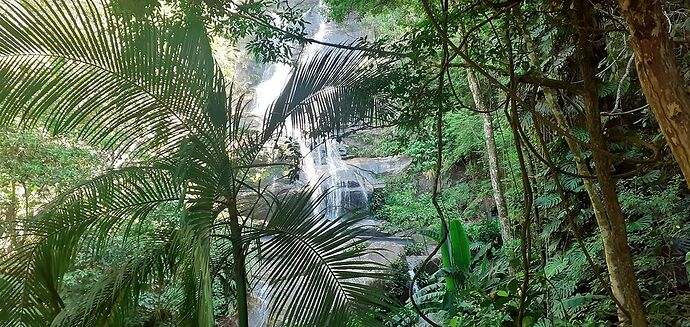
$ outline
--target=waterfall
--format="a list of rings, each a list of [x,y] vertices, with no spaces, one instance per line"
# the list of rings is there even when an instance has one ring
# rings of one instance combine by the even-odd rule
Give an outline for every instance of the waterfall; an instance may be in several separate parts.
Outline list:
[[[357,169],[349,166],[343,161],[342,156],[344,150],[341,144],[335,140],[330,139],[318,144],[306,137],[301,129],[294,124],[288,118],[284,136],[289,138],[298,145],[302,161],[300,172],[300,179],[304,184],[314,186],[321,182],[318,196],[329,190],[326,200],[318,210],[325,213],[327,219],[336,219],[344,214],[348,210],[358,209],[366,207],[368,199],[367,191],[365,187],[365,180],[358,174]],[[263,118],[272,103],[276,100],[289,77],[291,69],[289,65],[281,63],[275,63],[270,65],[264,70],[261,82],[256,86],[254,106],[250,112],[256,117]],[[338,36],[336,27],[325,19],[322,13],[326,8],[322,0],[318,5],[307,11],[303,17],[314,26],[319,26],[312,34],[313,39],[323,41],[342,42],[343,36]],[[268,296],[270,284],[259,281],[252,291],[254,300],[250,308],[250,327],[266,327],[270,306]],[[307,44],[303,50],[303,56],[308,57],[324,46],[316,44]]]
[[[344,149],[336,140],[330,139],[320,144],[316,144],[305,137],[303,131],[288,119],[286,123],[286,136],[290,137],[292,141],[298,144],[302,160],[300,180],[308,185],[315,185],[321,183],[320,192],[330,191],[320,210],[325,212],[326,218],[331,220],[339,218],[349,210],[366,208],[368,197],[365,181],[358,173],[357,169],[350,167],[343,161],[342,156]],[[290,73],[290,66],[283,63],[276,63],[270,65],[264,72],[261,83],[255,88],[255,105],[251,113],[258,117],[263,117],[270,105],[277,99],[280,91],[287,81]],[[329,37],[333,34],[334,39],[343,38],[338,36],[336,27],[323,17],[322,11],[327,8],[321,1],[317,6],[310,9],[305,15],[306,19],[318,28],[313,34],[312,38],[319,41],[329,41]],[[307,44],[303,50],[303,57],[309,57],[324,46],[317,44]]]
[[[265,327],[269,317],[270,305],[268,295],[271,286],[267,283],[262,282],[258,282],[255,286],[252,292],[253,301],[250,305],[250,309],[248,315],[248,319],[250,327]]]
[[[415,273],[414,268],[410,268],[408,271],[408,275],[410,279],[411,282],[412,292],[413,295],[417,293],[419,290],[419,286],[417,282],[412,282],[413,278],[414,280]]]
[[[340,217],[349,210],[353,210],[365,208],[368,202],[368,195],[365,186],[365,180],[359,175],[357,170],[349,166],[343,161],[342,156],[343,151],[336,140],[328,140],[323,146],[323,155],[322,162],[327,166],[327,176],[322,187],[330,191],[326,200],[326,217],[329,219],[336,219]]]

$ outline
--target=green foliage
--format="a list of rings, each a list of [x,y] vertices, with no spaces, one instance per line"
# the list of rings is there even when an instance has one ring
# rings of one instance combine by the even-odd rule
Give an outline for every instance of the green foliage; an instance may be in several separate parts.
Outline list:
[[[54,187],[59,188],[64,187],[84,179],[97,164],[96,153],[68,138],[49,138],[46,134],[39,131],[27,131],[5,128],[0,131],[0,181],[5,186],[13,181],[18,184],[25,184],[31,188]]]
[[[582,112],[583,98],[567,88],[552,88],[555,103],[549,103],[547,86],[518,81],[514,90],[525,103],[518,105],[518,119],[523,145],[532,145],[516,151],[512,135],[501,133],[507,126],[500,110],[494,113],[497,140],[512,218],[521,217],[525,202],[517,164],[517,153],[525,155],[528,177],[534,192],[532,216],[531,262],[526,262],[531,271],[524,326],[608,326],[615,320],[615,307],[595,276],[566,219],[567,212],[573,213],[577,227],[596,266],[605,273],[607,266],[602,254],[603,247],[583,179],[563,173],[556,176],[565,193],[564,201],[543,158],[548,155],[561,170],[575,174],[591,174],[600,169],[621,175],[639,169],[651,169],[638,176],[621,178],[618,183],[619,199],[626,218],[629,244],[634,256],[636,273],[651,325],[675,325],[687,319],[687,255],[690,250],[687,209],[690,204],[685,187],[672,157],[663,151],[659,161],[646,167],[633,160],[653,158],[651,147],[663,147],[662,136],[648,110],[625,111],[644,107],[646,101],[635,78],[628,35],[621,31],[605,31],[597,39],[594,52],[597,59],[596,76],[600,110],[604,112],[617,108],[625,114],[602,117],[602,131],[609,145],[604,150],[582,145],[580,155],[588,169],[577,171],[573,154],[560,131],[538,121],[556,121],[552,109],[561,110],[565,116],[566,132],[584,142],[592,142]],[[367,2],[353,0],[332,2],[334,16],[340,19],[352,14],[373,26],[371,36],[394,37],[399,47],[424,59],[413,63],[421,67],[423,60],[438,64],[444,42],[427,15],[432,12],[452,42],[481,68],[474,70],[490,75],[504,86],[516,81],[511,75],[544,77],[574,84],[580,79],[577,34],[571,11],[560,3],[523,1],[506,15],[487,3],[454,2],[445,14],[437,2],[429,2],[428,8],[419,8],[419,1]],[[443,190],[453,192],[455,181],[472,185],[469,190],[482,190],[481,183],[488,178],[479,156],[473,154],[484,148],[476,115],[460,108],[472,107],[463,73],[469,60],[452,60],[447,70],[431,63],[428,70],[407,67],[406,79],[390,81],[402,85],[400,92],[411,104],[406,113],[412,122],[396,131],[400,136],[391,148],[414,158],[413,173],[399,182],[390,182],[383,193],[385,201],[377,216],[386,219],[386,230],[396,231],[439,224],[422,181],[435,168],[436,140],[431,117],[440,109],[444,110],[443,141]],[[516,285],[522,277],[519,269],[514,278],[504,278],[494,285],[495,296],[506,301],[487,301],[488,289],[469,287],[468,295],[454,304],[445,303],[441,276],[436,276],[436,287],[421,288],[419,298],[425,300],[422,311],[433,314],[436,321],[455,326],[486,326],[513,325],[518,307]],[[476,235],[486,234],[471,248],[491,262],[501,262],[514,268],[519,266],[510,254],[497,249],[495,228],[468,225],[468,232],[476,242]],[[604,26],[619,19],[619,9],[616,5],[599,3],[593,7],[598,25]],[[686,14],[668,14],[669,29],[678,40],[687,33],[688,19]],[[592,165],[592,151],[612,151],[610,168]],[[509,104],[503,93],[493,97],[491,90],[481,90],[488,95],[493,110]],[[688,55],[676,58],[685,80],[689,76]],[[443,201],[444,210],[452,217],[472,218],[461,209],[447,207]],[[410,10],[417,19],[401,19],[392,27],[390,17],[405,17]],[[442,88],[438,89],[439,71],[444,78]],[[528,111],[532,109],[545,118],[539,119]],[[469,277],[480,281],[476,269]],[[669,7],[681,6],[679,2],[670,1]],[[537,141],[543,135],[545,150]]]
[[[426,247],[424,243],[417,242],[413,242],[411,243],[405,244],[403,248],[404,250],[404,254],[407,256],[415,256],[424,255],[426,252]]]
[[[500,231],[500,223],[498,219],[483,219],[478,222],[472,223],[466,226],[468,236],[470,234],[473,241],[484,244],[488,244],[494,247],[498,248],[499,242],[501,238]]]
[[[395,130],[390,129],[385,129],[381,131],[365,131],[348,137],[346,143],[348,145],[347,150],[347,155],[355,157],[384,157],[399,154],[399,150],[397,146]]]
[[[678,303],[687,303],[685,295],[677,291],[679,287],[684,287],[688,280],[683,262],[690,248],[690,229],[688,225],[690,218],[687,214],[687,209],[690,204],[690,197],[682,193],[683,180],[678,176],[669,179],[662,176],[659,171],[652,171],[621,183],[619,187],[620,201],[624,211],[629,218],[627,226],[629,234],[629,242],[635,254],[636,270],[641,291],[654,307],[654,313],[649,315],[654,323],[664,325],[680,319],[688,319],[684,311],[674,311],[672,303],[677,299]]]
[[[369,250],[356,247],[363,232],[355,220],[326,221],[316,209],[326,195],[315,196],[315,186],[284,197],[275,197],[250,178],[272,162],[264,162],[263,145],[272,140],[290,115],[303,124],[328,115],[333,118],[313,126],[321,133],[328,133],[326,123],[337,132],[358,113],[371,108],[373,93],[354,92],[380,90],[363,80],[376,74],[361,53],[327,49],[299,62],[281,96],[268,111],[261,130],[256,130],[242,113],[249,103],[235,97],[211,54],[208,35],[202,26],[165,19],[154,9],[146,19],[123,17],[120,9],[97,2],[68,1],[57,4],[35,1],[0,4],[0,123],[3,128],[18,121],[23,128],[45,127],[52,135],[74,134],[80,140],[115,154],[116,166],[62,193],[36,215],[18,225],[23,244],[0,261],[0,323],[11,326],[44,326],[47,321],[56,326],[122,326],[139,322],[173,321],[178,326],[214,326],[214,279],[233,277],[238,301],[246,300],[244,274],[215,274],[232,263],[271,283],[272,319],[291,325],[343,325],[353,316],[359,316],[370,326],[378,323],[368,312],[369,308],[387,305],[381,294],[361,285],[361,279],[382,277],[381,267],[364,259]],[[246,203],[245,197],[270,200],[271,210],[259,215],[263,225],[250,222],[256,204]],[[94,256],[113,255],[102,263],[108,267],[89,270],[79,258],[80,253]],[[74,281],[89,276],[100,278],[85,290],[77,289]],[[170,288],[175,298],[160,304],[149,297],[167,294],[159,288]],[[248,265],[244,264],[247,253],[257,253]],[[117,254],[118,244],[128,255]],[[337,97],[326,96],[336,89]],[[299,279],[301,287],[292,287]]]
[[[462,285],[470,266],[470,242],[463,225],[461,221],[457,220],[453,220],[448,223],[448,232],[447,237],[441,249],[441,257],[446,275],[446,287],[449,293],[454,293],[459,285]],[[437,243],[441,241],[438,238]]]
[[[383,195],[384,199],[384,205],[378,210],[374,212],[376,216],[385,221],[384,230],[393,231],[416,228],[420,228],[428,226],[435,221],[436,214],[431,204],[428,193],[418,198],[415,185],[409,181],[407,177],[401,177],[388,180],[386,188]]]
[[[348,154],[357,157],[377,157],[401,154],[413,158],[412,166],[414,171],[423,172],[431,171],[435,164],[436,145],[432,130],[433,121],[425,120],[418,126],[408,126],[386,129],[379,132],[366,132],[353,135],[348,138]],[[485,146],[483,135],[481,131],[482,122],[478,115],[467,111],[459,110],[448,113],[445,117],[445,127],[443,131],[444,153],[443,171],[449,171],[457,165],[470,165],[472,160],[485,160],[480,152]]]
[[[84,180],[94,173],[99,162],[96,152],[68,137],[58,138],[51,138],[41,131],[27,130],[23,131],[8,127],[0,130],[0,205],[1,216],[0,221],[0,244],[5,243],[0,253],[4,253],[5,249],[15,246],[18,241],[15,228],[18,219],[24,219],[36,212],[38,208],[46,203],[67,187]]]
[[[414,296],[422,311],[433,316],[436,321],[448,326],[498,326],[510,322],[516,308],[519,280],[508,278],[506,259],[501,251],[490,243],[484,243],[478,240],[481,234],[489,234],[483,229],[491,229],[491,224],[469,224],[467,230],[469,235],[474,241],[471,245],[467,245],[464,257],[468,255],[467,251],[471,251],[471,265],[461,274],[454,274],[449,268],[441,268],[431,277],[430,281],[418,290]],[[450,276],[461,277],[456,284],[457,288],[449,294],[445,281]],[[441,237],[438,232],[424,233],[433,238]],[[401,315],[394,321],[410,322]]]
[[[408,273],[410,268],[409,267],[404,254],[400,254],[391,264],[390,268],[391,272],[390,273],[391,279],[384,284],[383,288],[391,299],[397,299],[399,306],[405,303],[405,301],[408,297],[408,288],[411,281]]]
[[[379,20],[375,26],[381,26],[382,20],[380,20],[380,15],[393,15],[407,12],[409,13],[415,6],[408,1],[400,0],[387,1],[377,0],[372,1],[362,0],[347,0],[343,1],[327,0],[325,2],[329,7],[328,13],[331,18],[339,22],[344,21],[350,15],[354,13],[356,15],[365,16],[372,12],[377,12]],[[399,26],[402,24],[396,24]]]
[[[426,228],[437,222],[435,210],[431,202],[431,193],[419,190],[416,182],[406,173],[386,180],[387,185],[383,192],[384,204],[380,209],[374,211],[375,215],[384,221],[383,230],[393,232]],[[467,183],[459,183],[443,191],[440,198],[440,204],[446,215],[452,219],[463,218],[472,218],[481,216],[478,199],[486,192],[483,185],[479,185]]]
[[[535,201],[535,205],[543,209],[549,209],[554,208],[561,203],[561,199],[559,195],[556,193],[549,193],[538,197]]]
[[[259,1],[243,3],[230,7],[223,3],[210,0],[191,1],[175,0],[113,0],[112,4],[113,10],[117,15],[126,19],[147,20],[158,20],[162,14],[166,19],[188,28],[204,28],[215,37],[221,37],[231,40],[233,44],[241,39],[245,40],[247,49],[255,58],[264,63],[277,61],[288,62],[292,60],[293,50],[289,42],[296,40],[303,35],[306,23],[299,10],[282,1]]]
[[[352,124],[401,123],[381,135],[361,133],[349,153],[358,156],[408,155],[414,159],[412,172],[388,180],[386,189],[372,198],[372,209],[387,231],[438,235],[438,216],[431,203],[430,176],[436,164],[437,145],[434,116],[439,108],[443,110],[441,207],[450,222],[450,238],[441,251],[445,267],[424,278],[415,296],[423,311],[448,326],[514,326],[524,274],[509,247],[500,248],[498,221],[482,219],[489,192],[479,115],[466,109],[471,101],[464,76],[470,58],[503,85],[508,85],[547,120],[554,121],[542,87],[528,86],[521,79],[530,75],[568,82],[580,80],[575,34],[569,10],[556,3],[521,1],[508,18],[486,18],[499,12],[484,2],[456,2],[443,17],[436,2],[427,8],[441,17],[453,42],[461,38],[468,58],[451,60],[447,74],[437,75],[442,41],[419,1],[327,0],[331,17],[340,22],[354,16],[378,45],[397,38],[386,47],[405,54],[390,61],[358,52],[326,51],[302,60],[259,131],[245,124],[246,101],[234,99],[209,45],[211,37],[226,37],[229,47],[241,40],[260,61],[291,61],[294,48],[289,41],[302,38],[305,28],[302,12],[284,1],[253,1],[231,4],[215,1],[116,0],[111,3],[75,1],[56,3],[34,0],[0,4],[0,170],[0,198],[5,216],[0,231],[12,245],[0,265],[0,324],[13,326],[150,325],[211,326],[215,318],[231,315],[241,297],[232,267],[232,246],[248,254],[250,274],[271,281],[272,323],[285,318],[285,325],[412,326],[420,319],[407,304],[391,310],[380,289],[362,287],[358,280],[386,275],[361,257],[370,253],[353,221],[324,222],[315,212],[314,188],[283,198],[261,191],[267,156],[261,150],[282,128],[288,115],[315,137],[346,133]],[[567,211],[573,212],[595,265],[605,272],[602,245],[581,177],[558,175],[568,201],[564,201],[542,160],[543,149],[516,149],[500,110],[493,115],[512,219],[525,208],[516,157],[525,153],[534,195],[530,271],[530,284],[526,294],[524,326],[607,326],[616,311],[565,222]],[[592,167],[592,150],[583,145],[582,157],[590,170],[605,169],[617,173],[650,168],[643,175],[620,180],[618,188],[639,284],[652,325],[673,325],[689,320],[690,230],[687,212],[690,200],[678,171],[664,151],[655,166],[632,165],[621,156],[645,160],[661,136],[646,109],[602,118],[604,134],[612,157],[611,167]],[[628,35],[617,29],[597,31],[597,90],[602,110],[640,108],[645,102],[629,63]],[[564,172],[578,173],[563,135],[544,125],[521,103],[517,117],[524,141],[538,147],[537,132],[544,133],[547,151]],[[588,143],[591,135],[583,128],[582,99],[565,87],[554,95],[570,126],[565,131]],[[118,168],[92,177],[98,154],[72,141],[47,137],[67,134],[114,154]],[[682,44],[690,24],[678,1],[670,1],[665,12],[674,38]],[[402,302],[408,286],[407,262],[401,257],[392,263],[392,280],[384,287]],[[594,7],[601,27],[618,22],[618,9],[604,2]],[[483,89],[492,110],[509,104],[505,96]],[[687,50],[677,47],[680,74],[689,76]],[[243,200],[245,196],[276,204],[265,213]],[[299,164],[297,149],[286,145],[281,159]],[[381,110],[382,99],[368,96],[383,90],[393,106]],[[416,245],[404,247],[407,255],[426,252]],[[477,221],[465,231],[459,221]],[[441,75],[446,83],[440,90],[435,83]],[[20,116],[20,130],[10,129]],[[382,77],[380,67],[393,68]],[[530,38],[537,49],[526,46]]]
[[[482,122],[478,114],[472,112],[467,110],[459,110],[448,113],[445,117],[445,123],[447,127],[444,130],[445,149],[444,158],[444,169],[448,169],[457,163],[462,161],[465,162],[469,159],[476,160],[480,158],[485,159],[482,152],[485,148],[485,143],[482,131]]]

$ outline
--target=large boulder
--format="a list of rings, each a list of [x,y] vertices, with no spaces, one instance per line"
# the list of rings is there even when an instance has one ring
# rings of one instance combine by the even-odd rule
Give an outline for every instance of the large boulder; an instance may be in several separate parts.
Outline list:
[[[358,175],[365,182],[363,186],[371,193],[374,189],[384,187],[386,183],[378,177],[384,176],[397,175],[408,169],[412,162],[412,158],[404,156],[392,156],[390,157],[364,158],[357,157],[344,160],[345,164],[353,168],[354,173]]]
[[[398,174],[406,170],[412,164],[412,158],[400,155],[398,156],[367,158],[358,157],[345,160],[345,163],[358,169],[376,175],[393,175]]]

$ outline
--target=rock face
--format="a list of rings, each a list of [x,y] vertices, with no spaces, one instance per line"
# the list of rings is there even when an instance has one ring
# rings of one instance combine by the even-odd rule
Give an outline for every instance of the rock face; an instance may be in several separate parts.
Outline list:
[[[323,205],[328,219],[335,219],[349,212],[368,208],[368,201],[374,189],[384,187],[384,182],[378,178],[383,175],[397,174],[408,168],[412,159],[400,156],[373,158],[353,158],[347,159],[347,146],[336,140],[332,139],[319,144],[312,144],[305,140],[300,148],[303,156],[300,178],[301,181],[311,184],[320,183],[322,192],[328,193]]]
[[[364,186],[370,193],[375,189],[384,187],[385,183],[377,177],[388,175],[394,175],[399,174],[406,170],[412,163],[412,159],[405,156],[393,156],[389,157],[367,158],[351,158],[342,161],[366,182]]]
[[[368,244],[368,249],[376,252],[365,256],[364,259],[370,261],[389,267],[393,261],[394,261],[404,253],[404,245],[410,242],[408,240],[388,238],[373,238]]]
[[[358,169],[373,174],[378,174],[376,175],[387,174],[394,175],[402,172],[408,168],[412,162],[412,158],[404,156],[392,156],[388,157],[366,158],[353,158],[345,160],[345,163]]]
[[[407,169],[412,162],[411,158],[400,156],[394,156],[392,157],[368,158],[354,158],[341,160],[342,170],[338,172],[338,184],[334,185],[340,189],[334,193],[339,199],[339,207],[350,211],[368,208],[368,202],[375,189],[385,187],[384,181],[380,179],[381,176],[398,174]]]

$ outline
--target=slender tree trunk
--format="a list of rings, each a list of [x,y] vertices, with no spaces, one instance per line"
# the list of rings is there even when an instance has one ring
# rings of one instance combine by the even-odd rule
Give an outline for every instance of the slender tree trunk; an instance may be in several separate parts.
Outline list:
[[[8,253],[11,253],[16,247],[18,243],[18,230],[17,221],[18,201],[16,191],[16,185],[14,179],[10,184],[10,200],[6,208],[5,215],[5,223],[7,227],[6,233],[8,234],[8,238],[9,244],[8,249]]]
[[[25,218],[29,218],[33,216],[33,211],[31,205],[31,195],[30,186],[27,186],[27,182],[22,182],[22,184],[24,199]],[[25,237],[18,237],[17,246],[24,246],[25,242]],[[23,229],[23,221],[17,221],[16,226],[19,230]]]
[[[621,11],[627,23],[631,38],[636,60],[636,68],[641,86],[651,110],[655,117],[686,180],[688,187],[690,187],[690,100],[684,83],[680,76],[676,62],[672,43],[669,37],[667,21],[663,14],[662,0],[619,0]]]
[[[539,185],[537,179],[535,172],[538,166],[534,164],[533,157],[529,151],[525,151],[524,157],[528,158],[527,164],[528,163],[527,167],[531,181],[531,185],[533,185],[533,194],[538,194],[538,191],[536,189],[536,185]],[[540,263],[539,267],[543,269],[547,261],[547,248],[548,246],[541,237],[536,237],[535,242],[539,251],[540,259]],[[535,221],[535,227],[537,228],[537,232],[543,231],[542,217],[537,205],[533,205],[533,213]]]
[[[25,217],[28,218],[32,216],[33,214],[30,205],[30,192],[29,188],[25,182],[22,182],[23,193],[24,197]]]
[[[501,226],[501,236],[504,244],[508,244],[513,238],[513,231],[507,211],[506,203],[503,189],[501,184],[497,153],[491,114],[487,112],[488,110],[480,90],[478,81],[473,71],[468,70],[467,77],[469,85],[477,110],[483,111],[480,115],[483,121],[483,127],[488,156],[489,169],[494,199]]]
[[[558,126],[565,130],[571,130],[570,124],[566,118],[558,102],[555,90],[547,87],[543,87],[544,96],[546,105],[550,112],[553,116]],[[537,50],[523,20],[521,12],[517,11],[519,13],[515,16],[520,28],[528,50],[528,57],[532,66],[538,68],[533,72],[539,77],[544,77],[539,68],[539,59]],[[577,173],[584,176],[592,175],[589,167],[584,158],[580,144],[573,137],[566,136],[565,140],[573,157]],[[591,204],[594,215],[598,220],[605,216],[604,205],[593,181],[587,178],[583,178],[582,182]]]
[[[595,46],[591,39],[590,32],[594,25],[592,12],[587,1],[574,1],[574,12],[577,18],[577,25],[580,29],[578,40],[579,63],[583,81],[583,99],[588,131],[593,149],[593,159],[596,166],[596,175],[598,180],[605,212],[605,216],[597,217],[597,222],[600,230],[613,293],[629,314],[630,321],[623,315],[619,315],[623,324],[638,327],[647,326],[646,317],[640,295],[635,273],[631,251],[628,245],[625,222],[616,191],[616,184],[609,170],[611,163],[607,154],[595,149],[608,150],[602,131],[597,84],[594,70],[597,66],[593,50]]]
[[[236,207],[235,201],[231,200],[228,207],[230,215],[230,221],[231,237],[233,260],[233,271],[236,288],[237,311],[239,327],[248,327],[248,296],[247,279],[245,263],[245,257],[243,243],[241,239],[242,235],[242,231],[239,222],[240,217]]]

